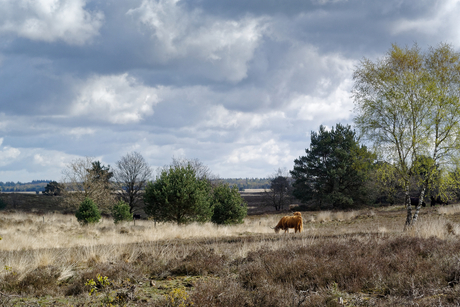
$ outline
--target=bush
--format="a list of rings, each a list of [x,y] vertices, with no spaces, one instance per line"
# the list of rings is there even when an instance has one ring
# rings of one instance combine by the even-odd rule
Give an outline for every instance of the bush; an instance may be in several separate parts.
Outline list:
[[[185,165],[174,165],[167,168],[163,169],[160,175],[155,182],[149,182],[146,187],[144,197],[145,207],[144,209],[147,215],[158,221],[162,221],[166,222],[173,221],[179,224],[185,224],[191,222],[205,222],[210,220],[212,216],[213,210],[211,202],[211,186],[206,178],[201,180],[190,162]]]
[[[117,224],[122,221],[132,221],[133,219],[133,215],[130,211],[130,206],[126,203],[124,201],[120,200],[117,204],[113,206],[111,211],[114,219],[115,224]]]
[[[62,191],[64,190],[64,186],[55,181],[51,181],[46,185],[45,189],[42,193],[45,195],[53,196],[57,196],[61,195]]]
[[[87,198],[85,198],[85,199],[80,205],[75,215],[77,219],[80,224],[85,225],[89,223],[96,223],[101,219],[101,215],[99,210],[97,206],[91,199]]]
[[[213,193],[213,198],[214,212],[212,218],[212,222],[218,224],[239,224],[243,223],[243,219],[247,214],[247,205],[241,197],[238,191],[237,187],[230,188],[228,184],[221,184],[214,188]]]
[[[0,210],[2,210],[6,208],[7,204],[7,202],[2,198],[0,198]]]

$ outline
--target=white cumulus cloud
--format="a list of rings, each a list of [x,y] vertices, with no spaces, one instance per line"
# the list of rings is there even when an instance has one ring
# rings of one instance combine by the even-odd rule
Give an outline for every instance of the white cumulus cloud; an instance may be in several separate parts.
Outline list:
[[[103,23],[104,17],[103,13],[99,12],[89,12],[85,10],[86,0],[0,0],[0,32],[11,33],[33,40],[52,42],[60,40],[72,45],[82,45],[98,34],[98,32]]]
[[[235,164],[235,165],[246,162],[259,163],[259,161],[263,161],[268,164],[277,166],[283,163],[289,162],[293,161],[294,157],[290,153],[289,146],[285,143],[270,139],[270,140],[254,145],[250,145],[242,146],[232,151],[226,158],[226,163]]]
[[[101,120],[112,123],[123,124],[138,122],[142,120],[144,116],[153,114],[153,106],[159,101],[157,93],[157,89],[142,85],[134,78],[125,73],[120,75],[102,76],[95,76],[86,80],[79,90],[79,94],[72,106],[71,113],[74,116],[86,116],[93,119]],[[74,130],[76,134],[87,133],[92,132],[85,130]]]
[[[178,0],[164,0],[154,1],[144,0],[139,8],[128,10],[128,15],[134,16],[152,33],[152,37],[155,41],[155,56],[160,58],[164,62],[176,59],[194,59],[215,69],[203,71],[209,77],[216,80],[227,80],[233,82],[237,82],[247,77],[248,63],[252,58],[255,49],[259,44],[264,27],[264,18],[254,18],[246,17],[236,20],[218,19],[197,9],[188,12],[182,9]]]
[[[19,149],[8,146],[4,146],[3,148],[0,148],[0,166],[4,166],[9,164],[13,162],[20,156],[21,152]],[[1,142],[3,142],[3,138],[2,137]]]
[[[402,17],[396,21],[392,28],[392,34],[395,35],[402,33],[412,33],[416,32],[438,38],[440,33],[444,35],[443,39],[446,39],[446,36],[458,46],[460,45],[460,40],[458,34],[458,17],[460,13],[460,1],[456,0],[447,0],[445,1],[437,1],[432,3],[430,13],[414,18]]]

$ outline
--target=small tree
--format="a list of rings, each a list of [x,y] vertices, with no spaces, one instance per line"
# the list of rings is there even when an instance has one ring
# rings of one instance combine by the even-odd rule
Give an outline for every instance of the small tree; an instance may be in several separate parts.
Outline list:
[[[142,199],[141,191],[144,189],[149,179],[151,179],[152,173],[151,169],[141,154],[135,152],[129,153],[116,162],[117,167],[115,171],[114,176],[117,194],[129,205],[131,214],[133,212],[134,206],[138,200]]]
[[[90,223],[97,223],[101,219],[101,215],[99,211],[98,206],[89,198],[85,198],[85,199],[80,205],[75,215],[79,223],[83,225],[86,225]]]
[[[94,200],[100,207],[100,209],[108,212],[115,202],[115,200],[111,192],[110,184],[107,178],[112,175],[105,166],[99,168],[100,164],[94,162],[92,158],[87,157],[85,158],[77,159],[68,164],[66,169],[62,172],[64,176],[63,181],[65,188],[63,192],[64,197],[64,201],[69,207],[74,208],[83,202],[87,198]]]
[[[278,169],[274,175],[270,177],[270,189],[264,191],[264,201],[267,206],[273,206],[277,212],[283,209],[291,203],[292,195],[292,183],[291,185],[292,178],[289,176],[287,171],[285,170]]]
[[[104,181],[108,184],[110,180],[113,176],[114,175],[112,171],[110,169],[110,165],[106,166],[100,163],[102,162],[99,161],[96,161],[92,162],[92,169],[90,170],[93,175],[93,179],[96,180],[100,180]]]
[[[145,212],[157,221],[173,221],[179,224],[183,224],[195,221],[201,222],[205,222],[211,219],[213,211],[211,200],[211,186],[208,180],[198,178],[193,166],[190,163],[185,166],[181,165],[171,166],[163,169],[155,182],[149,182],[145,190],[144,200],[145,204]]]
[[[61,194],[64,189],[63,185],[62,185],[55,181],[50,181],[46,186],[44,192],[43,190],[43,194],[50,196],[57,196],[61,195]]]
[[[213,223],[220,224],[239,224],[243,223],[243,219],[247,216],[247,205],[240,195],[237,186],[231,187],[227,184],[220,184],[215,186],[213,190],[213,199],[214,211],[211,220]]]
[[[114,219],[115,224],[118,224],[119,222],[126,221],[132,221],[133,219],[133,215],[130,211],[130,206],[123,201],[122,200],[112,207],[112,215]]]
[[[7,206],[7,202],[2,198],[0,198],[0,210],[4,210]]]

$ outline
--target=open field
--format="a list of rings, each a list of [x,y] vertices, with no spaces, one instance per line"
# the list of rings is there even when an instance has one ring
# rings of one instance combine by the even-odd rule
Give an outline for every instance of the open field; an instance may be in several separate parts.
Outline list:
[[[400,206],[370,209],[348,212],[303,212],[304,230],[301,234],[276,234],[269,228],[275,226],[281,215],[249,216],[242,225],[217,227],[212,224],[179,226],[172,224],[157,224],[147,220],[116,226],[108,217],[96,225],[81,227],[72,215],[54,214],[13,213],[3,212],[0,217],[0,306],[111,306],[187,306],[193,302],[195,306],[340,306],[341,302],[346,306],[460,306],[460,205],[446,207],[424,208],[417,226],[409,232],[402,232],[405,216],[404,208]]]
[[[37,194],[33,192],[22,192],[14,193],[8,192],[6,193],[0,193],[0,199],[4,201],[7,205],[7,210],[16,210],[22,212],[32,212],[40,214],[53,213],[69,213],[73,211],[72,209],[64,206],[63,204],[62,197],[49,196],[42,194]],[[264,189],[246,189],[245,191],[239,192],[248,205],[248,215],[256,215],[266,213],[274,213],[275,209],[269,206],[265,206],[263,196]],[[136,205],[135,213],[142,215],[144,217],[146,216],[142,208],[144,203],[142,201]],[[287,211],[290,208],[286,208]]]

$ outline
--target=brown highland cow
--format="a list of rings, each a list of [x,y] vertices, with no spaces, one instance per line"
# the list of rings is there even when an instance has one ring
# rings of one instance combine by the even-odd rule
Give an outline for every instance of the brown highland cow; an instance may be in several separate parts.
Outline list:
[[[303,223],[302,219],[301,214],[300,212],[294,212],[294,216],[285,216],[281,218],[276,227],[272,228],[273,229],[274,229],[276,233],[279,233],[280,229],[281,229],[285,231],[285,233],[289,233],[289,228],[293,228],[295,229],[295,233],[299,232],[300,233],[303,229]]]

